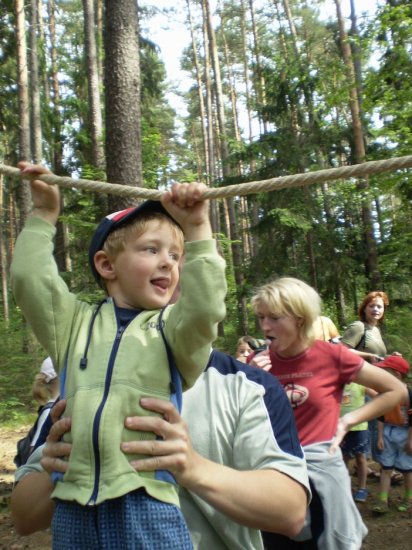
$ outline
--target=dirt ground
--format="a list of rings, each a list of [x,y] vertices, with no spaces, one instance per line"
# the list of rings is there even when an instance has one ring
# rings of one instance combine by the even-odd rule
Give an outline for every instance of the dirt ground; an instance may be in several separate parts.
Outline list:
[[[370,550],[410,550],[411,546],[412,522],[412,512],[406,513],[401,513],[396,510],[397,504],[401,499],[403,492],[402,484],[392,488],[391,493],[390,511],[384,516],[377,517],[373,515],[371,510],[374,499],[378,491],[379,483],[377,479],[368,479],[368,488],[370,493],[366,503],[359,504],[359,509],[369,530],[369,533],[361,549]],[[51,541],[49,531],[44,531],[25,537],[18,536],[15,532],[10,518],[9,507],[10,494],[12,489],[14,467],[13,460],[15,449],[16,441],[26,434],[28,427],[23,427],[16,430],[0,428],[0,550],[20,550],[24,549],[37,550],[47,550],[51,548]],[[378,466],[372,462],[371,467],[377,471]]]

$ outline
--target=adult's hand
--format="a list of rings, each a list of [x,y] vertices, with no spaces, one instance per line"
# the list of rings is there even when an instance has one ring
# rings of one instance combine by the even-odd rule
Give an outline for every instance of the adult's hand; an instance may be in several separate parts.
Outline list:
[[[334,454],[339,447],[343,439],[350,429],[352,424],[350,423],[350,419],[351,413],[347,413],[339,419],[335,435],[332,443],[329,449],[329,454]]]
[[[200,455],[193,449],[186,424],[182,419],[172,403],[154,398],[143,398],[140,402],[144,408],[160,413],[163,417],[132,417],[126,419],[125,424],[129,429],[153,432],[163,439],[158,440],[144,441],[135,441],[123,443],[121,447],[124,452],[148,455],[148,458],[131,461],[131,465],[138,471],[151,471],[159,469],[167,469],[173,473],[180,485],[193,492],[229,518],[241,524],[257,529],[276,532],[289,536],[296,536],[301,530],[306,512],[307,496],[305,490],[299,483],[283,473],[271,469],[253,470],[236,470],[225,465],[216,463]]]
[[[70,454],[72,445],[61,440],[64,434],[71,430],[71,419],[68,417],[60,418],[66,407],[66,400],[60,400],[53,406],[51,413],[53,424],[47,437],[45,446],[43,450],[43,456],[41,460],[41,464],[45,471],[49,473],[58,472],[65,473],[68,468],[67,458]]]
[[[254,367],[260,368],[268,372],[271,368],[271,362],[269,352],[270,351],[266,350],[254,355],[254,356],[249,362],[250,365]]]
[[[202,458],[193,450],[187,426],[176,409],[171,402],[155,398],[145,397],[140,400],[140,404],[146,409],[162,414],[162,416],[136,416],[126,418],[125,425],[128,429],[154,433],[162,439],[124,442],[120,448],[127,454],[147,455],[145,458],[131,461],[131,465],[138,471],[169,470],[174,476],[180,485],[190,488],[196,476],[197,469],[200,465]]]

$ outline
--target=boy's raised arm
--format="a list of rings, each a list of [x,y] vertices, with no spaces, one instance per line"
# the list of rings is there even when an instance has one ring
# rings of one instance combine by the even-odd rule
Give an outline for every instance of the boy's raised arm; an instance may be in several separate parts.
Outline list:
[[[50,174],[50,171],[45,167],[38,165],[34,165],[27,162],[21,161],[18,166],[23,176],[27,176],[30,181],[33,206],[32,215],[40,218],[48,222],[53,225],[56,225],[60,210],[60,195],[58,185],[50,185],[40,180],[33,179],[38,175]]]
[[[170,189],[164,193],[161,200],[162,204],[169,213],[180,225],[184,233],[186,241],[207,240],[212,238],[212,233],[209,215],[209,201],[202,198],[207,186],[201,183],[181,184],[176,182]]]

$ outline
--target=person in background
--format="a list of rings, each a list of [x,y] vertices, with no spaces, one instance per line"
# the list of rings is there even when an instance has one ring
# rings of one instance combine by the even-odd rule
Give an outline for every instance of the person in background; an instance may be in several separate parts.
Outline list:
[[[50,420],[49,418],[51,409],[59,396],[59,380],[55,371],[51,358],[47,357],[41,365],[40,372],[36,375],[32,385],[32,393],[33,397],[39,404],[36,421],[25,436],[17,442],[17,452],[14,458],[15,465],[19,467],[26,463],[36,446],[40,445],[44,442],[50,427]]]
[[[381,291],[375,291],[367,294],[358,309],[359,320],[352,322],[345,330],[342,336],[341,341],[344,345],[352,350],[357,354],[370,363],[375,363],[380,360],[387,354],[386,346],[383,340],[380,328],[383,322],[385,314],[385,309],[389,304],[389,300],[387,294]]]
[[[251,346],[250,347],[250,342],[252,339],[252,337],[245,335],[247,336],[243,336],[238,339],[237,344],[235,358],[239,361],[243,363],[246,363],[247,357],[251,354],[253,350]]]
[[[403,473],[404,487],[404,498],[397,511],[406,512],[412,510],[412,390],[407,387],[408,397],[405,401],[383,415],[378,421],[378,447],[380,451],[379,462],[381,466],[380,489],[378,500],[372,511],[377,514],[383,514],[389,510],[388,501],[393,468]],[[399,356],[389,356],[375,365],[385,370],[404,383],[410,368],[409,362]]]
[[[338,343],[340,335],[338,329],[330,318],[325,316],[320,316],[315,320],[313,329],[315,334],[315,338],[320,340],[327,341],[331,341],[335,343]]]
[[[343,439],[340,445],[345,463],[348,468],[350,460],[354,458],[356,463],[357,489],[354,495],[355,502],[365,502],[368,496],[367,483],[368,468],[367,457],[369,450],[369,434],[367,422],[363,422],[350,429]],[[353,382],[344,386],[340,415],[342,416],[363,406],[365,402],[365,395],[367,391],[372,398],[376,393],[360,385]]]
[[[261,339],[254,338],[251,336],[247,335],[239,338],[237,343],[236,354],[236,359],[241,362],[247,363],[247,359],[250,354],[257,351],[257,350],[262,351],[266,346],[265,340]]]
[[[404,398],[405,390],[400,382],[383,371],[374,367],[342,345],[337,345],[315,339],[313,324],[320,314],[320,298],[316,291],[304,282],[294,278],[282,277],[260,287],[252,298],[251,303],[265,338],[270,341],[269,349],[254,356],[249,364],[261,368],[270,364],[270,372],[281,382],[293,408],[299,436],[305,453],[313,495],[306,527],[294,540],[271,533],[263,535],[267,549],[325,549],[336,548],[352,550],[360,548],[367,531],[352,497],[350,479],[339,446],[346,433],[355,425],[380,415],[398,404]],[[352,381],[374,389],[378,395],[360,408],[339,417],[344,386]]]
[[[342,336],[341,342],[359,356],[373,364],[381,360],[387,355],[387,349],[382,337],[380,328],[384,320],[386,308],[389,306],[389,299],[386,293],[382,291],[374,291],[367,294],[360,305],[358,310],[359,320],[353,322],[347,327]],[[379,462],[379,450],[377,446],[377,423],[376,419],[371,419],[368,424],[370,449],[368,451],[375,462]],[[368,469],[368,475],[380,477],[372,469]],[[400,354],[394,351],[394,355],[400,355]],[[366,401],[370,398],[366,395]]]
[[[51,358],[47,357],[42,363],[40,371],[35,377],[32,387],[32,395],[40,405],[42,410],[38,419],[36,431],[31,442],[32,449],[39,444],[39,438],[42,431],[43,427],[49,416],[51,408],[59,396],[60,389],[59,386],[59,379],[53,365]]]
[[[264,550],[259,528],[292,536],[301,530],[310,494],[306,465],[300,445],[290,404],[279,382],[270,374],[243,364],[226,354],[213,350],[207,369],[183,396],[183,421],[176,409],[166,402],[152,399],[145,400],[145,407],[162,414],[164,418],[144,417],[129,417],[126,422],[127,429],[155,431],[162,437],[148,449],[145,443],[130,442],[123,446],[123,451],[131,455],[131,466],[149,469],[164,467],[173,472],[179,482],[181,505],[196,550]],[[37,449],[27,465],[16,472],[16,485],[11,497],[11,511],[16,530],[21,534],[27,534],[49,526],[55,505],[50,498],[53,485],[48,475],[40,466],[41,449]],[[48,472],[67,470],[67,458],[72,447],[59,439],[70,430],[70,419],[66,417],[56,422],[51,429],[42,463]],[[58,418],[64,406],[64,401],[57,403],[54,414]],[[136,456],[143,453],[147,460],[136,461]]]
[[[32,394],[34,399],[42,406],[55,401],[59,395],[59,380],[50,357],[48,357],[42,362],[39,373],[35,377],[32,386]]]

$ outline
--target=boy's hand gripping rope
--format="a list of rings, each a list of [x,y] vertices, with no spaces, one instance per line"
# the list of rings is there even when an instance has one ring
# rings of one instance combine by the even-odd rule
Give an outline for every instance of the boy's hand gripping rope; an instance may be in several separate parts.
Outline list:
[[[205,198],[214,199],[260,193],[294,187],[299,187],[333,180],[365,177],[370,175],[412,167],[412,155],[383,160],[369,161],[359,164],[292,175],[277,177],[259,181],[253,181],[222,187],[208,188],[204,194]],[[133,198],[160,200],[163,191],[120,184],[58,176],[51,174],[44,174],[35,178],[52,185],[56,184],[61,187],[82,189],[91,192],[97,192]],[[24,179],[19,169],[5,165],[0,164],[0,173],[16,178]]]

